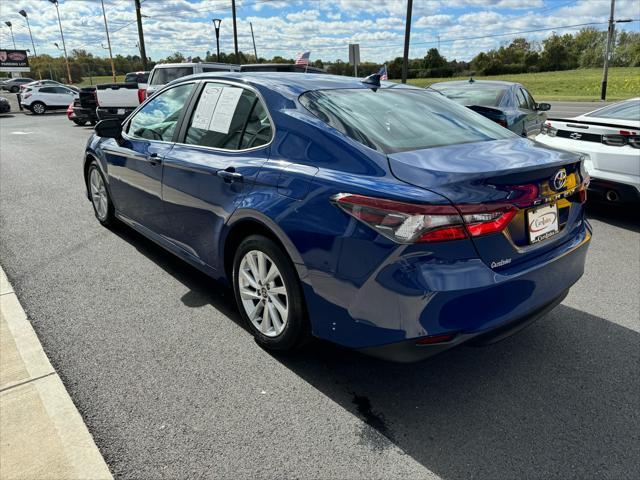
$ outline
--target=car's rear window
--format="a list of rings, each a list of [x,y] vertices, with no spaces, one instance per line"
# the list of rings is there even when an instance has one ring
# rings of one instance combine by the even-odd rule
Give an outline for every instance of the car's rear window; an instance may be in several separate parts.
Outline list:
[[[189,75],[193,74],[193,67],[168,67],[166,68],[157,68],[154,73],[151,81],[151,85],[163,85],[167,84],[176,79]]]
[[[599,110],[585,115],[589,117],[608,118],[635,121],[640,121],[640,99],[636,99],[618,103],[603,108]]]
[[[467,108],[457,104],[437,93],[422,89],[392,88],[376,89],[344,89],[309,91],[300,96],[301,103],[310,111],[325,122],[351,138],[371,148],[387,153],[406,151],[456,144],[512,138],[515,134]]]
[[[149,74],[147,73],[130,73],[125,76],[125,83],[147,83],[148,78]]]
[[[467,106],[496,106],[500,104],[504,96],[507,91],[507,87],[477,84],[459,85],[452,84],[452,85],[441,84],[430,87],[440,92],[448,98],[460,104]]]

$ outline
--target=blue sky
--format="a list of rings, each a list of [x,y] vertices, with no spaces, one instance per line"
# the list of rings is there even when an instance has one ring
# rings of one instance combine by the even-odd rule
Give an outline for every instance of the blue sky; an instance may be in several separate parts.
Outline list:
[[[240,50],[252,52],[249,22],[253,24],[259,56],[267,57],[278,55],[292,57],[300,50],[311,50],[311,60],[321,58],[325,60],[348,59],[348,43],[360,43],[362,60],[381,61],[402,55],[407,0],[237,0],[238,32]],[[534,41],[541,41],[554,30],[560,33],[577,31],[580,27],[560,28],[569,25],[608,21],[610,0],[414,0],[412,27],[411,57],[422,56],[440,40],[440,50],[448,58],[468,60],[479,52],[507,43],[517,35],[510,32],[548,29],[522,35]],[[215,37],[211,19],[221,17],[221,50],[229,52],[233,50],[230,0],[143,0],[144,28],[148,55],[157,60],[178,50],[187,56],[204,55],[207,50],[215,51]],[[25,21],[17,12],[23,8],[28,12],[38,53],[59,54],[53,42],[61,43],[54,6],[46,0],[13,0],[11,5],[5,0],[0,8],[0,45],[5,48],[12,48],[10,33],[4,22],[12,22],[17,48],[31,48]],[[100,0],[60,0],[60,10],[67,49],[83,48],[97,55],[106,56],[106,42]],[[137,54],[137,33],[133,0],[104,0],[111,33],[114,54]],[[640,0],[617,0],[617,18],[640,18]],[[620,24],[620,28],[638,31],[639,22]],[[598,28],[607,29],[603,23]]]

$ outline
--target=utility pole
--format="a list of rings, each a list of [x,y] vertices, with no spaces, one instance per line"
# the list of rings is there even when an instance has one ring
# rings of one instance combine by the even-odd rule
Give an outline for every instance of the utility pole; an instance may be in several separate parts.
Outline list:
[[[141,60],[142,60],[143,70],[147,70],[147,58],[144,40],[144,37],[142,23],[141,4],[140,0],[134,0],[136,12],[138,33],[139,37],[139,44]]]
[[[258,60],[257,50],[256,47],[254,35],[252,24],[252,22],[250,22],[251,33],[252,37],[254,51],[255,61],[257,63],[259,63]]]
[[[402,70],[402,83],[406,83],[408,74],[408,61],[410,42],[411,19],[412,13],[412,8],[413,0],[407,0],[407,9],[406,18],[405,33],[404,50]]]
[[[112,72],[113,82],[116,83],[116,74],[115,69],[110,40],[107,21],[105,9],[104,4],[104,0],[101,0],[102,9],[106,35],[107,40],[111,66]]]
[[[236,11],[235,0],[231,0],[232,6],[233,27],[234,45],[235,55],[237,65],[241,64],[238,48],[237,37],[236,13]]]
[[[609,21],[608,28],[607,40],[605,49],[605,53],[603,71],[603,75],[601,89],[601,101],[604,101],[606,99],[606,95],[608,76],[608,68],[611,45],[615,27],[614,18],[615,4],[615,0],[611,0],[611,5]]]

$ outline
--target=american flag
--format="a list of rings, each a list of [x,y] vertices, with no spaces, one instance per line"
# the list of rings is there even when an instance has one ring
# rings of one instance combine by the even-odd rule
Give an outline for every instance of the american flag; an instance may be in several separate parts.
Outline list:
[[[310,51],[305,51],[307,52],[298,53],[296,57],[295,64],[298,65],[309,65]]]
[[[379,71],[380,79],[381,81],[385,81],[388,80],[388,76],[386,64],[384,65],[383,65]]]

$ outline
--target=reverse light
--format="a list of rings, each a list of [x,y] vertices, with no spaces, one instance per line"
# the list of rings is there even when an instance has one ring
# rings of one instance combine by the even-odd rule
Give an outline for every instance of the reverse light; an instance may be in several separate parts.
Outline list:
[[[344,193],[336,195],[331,199],[334,204],[350,215],[372,228],[380,234],[398,243],[404,244],[448,241],[481,236],[499,232],[505,229],[517,212],[516,206],[508,205],[460,205],[456,206],[446,205],[422,205]]]

